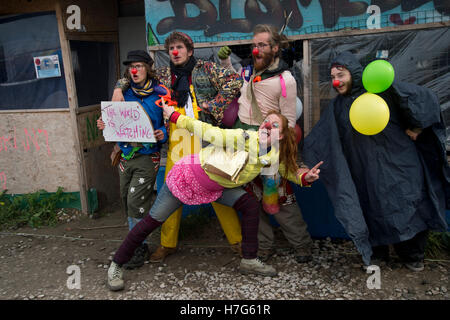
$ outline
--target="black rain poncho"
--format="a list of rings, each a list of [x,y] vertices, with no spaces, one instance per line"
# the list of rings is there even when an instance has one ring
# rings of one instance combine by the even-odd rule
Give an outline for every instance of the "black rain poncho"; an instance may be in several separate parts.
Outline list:
[[[450,180],[449,168],[446,157],[445,142],[445,129],[441,117],[438,99],[431,90],[408,83],[394,82],[388,90],[379,94],[388,104],[390,111],[390,118],[387,126],[382,132],[371,136],[360,134],[352,126],[349,119],[349,110],[354,100],[365,92],[361,80],[363,68],[354,55],[346,51],[337,56],[331,63],[345,66],[352,75],[352,90],[350,95],[338,95],[323,112],[320,119],[305,139],[303,151],[305,163],[311,167],[323,159],[320,178],[323,182],[333,205],[335,214],[361,254],[365,264],[369,265],[373,246],[392,244],[410,239],[420,232],[427,229],[439,231],[446,231],[445,212]],[[424,128],[415,143],[404,131],[409,128]]]

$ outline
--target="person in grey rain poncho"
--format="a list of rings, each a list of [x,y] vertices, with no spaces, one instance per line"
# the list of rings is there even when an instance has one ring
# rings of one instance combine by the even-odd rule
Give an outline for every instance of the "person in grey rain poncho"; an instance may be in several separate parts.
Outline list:
[[[445,218],[445,211],[449,201],[449,166],[446,158],[445,141],[445,127],[442,121],[438,99],[431,90],[413,84],[396,81],[385,91],[379,94],[388,104],[390,112],[390,119],[384,130],[375,135],[362,135],[352,127],[349,118],[349,110],[354,100],[365,92],[361,81],[363,68],[355,56],[349,52],[343,52],[332,61],[330,69],[332,79],[341,81],[336,90],[338,94],[323,111],[320,119],[304,141],[304,159],[306,164],[312,166],[319,159],[324,161],[321,177],[333,205],[335,214],[361,254],[365,266],[389,260],[389,245],[392,244],[397,254],[408,269],[420,272],[424,267],[423,261],[428,230],[444,231],[448,228]]]

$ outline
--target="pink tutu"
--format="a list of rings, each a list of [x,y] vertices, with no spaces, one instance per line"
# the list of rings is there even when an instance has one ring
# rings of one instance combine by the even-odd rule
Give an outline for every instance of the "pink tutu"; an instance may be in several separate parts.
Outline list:
[[[184,157],[176,163],[174,165],[168,174],[165,181],[169,189],[173,195],[185,204],[192,205],[199,205],[213,202],[220,198],[224,188],[214,181],[210,179],[201,167],[201,166],[198,154],[190,155]]]

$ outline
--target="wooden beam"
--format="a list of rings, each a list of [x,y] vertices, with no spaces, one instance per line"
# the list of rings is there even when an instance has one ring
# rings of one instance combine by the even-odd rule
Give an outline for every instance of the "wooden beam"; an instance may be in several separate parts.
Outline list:
[[[117,32],[111,32],[107,33],[66,33],[66,36],[67,40],[72,41],[83,41],[104,42],[116,42],[117,40]]]
[[[55,8],[58,25],[58,29],[62,54],[67,91],[68,98],[72,131],[73,133],[75,150],[77,155],[78,172],[80,193],[81,208],[83,213],[88,213],[87,182],[85,170],[84,155],[80,143],[76,111],[78,107],[78,102],[76,90],[76,86],[74,76],[70,46],[69,40],[67,39],[64,27],[65,23],[61,5],[60,0],[55,2]]]
[[[303,40],[303,55],[302,70],[303,80],[304,90],[303,88],[304,94],[303,108],[304,122],[304,137],[311,131],[312,125],[311,121],[312,103],[312,97],[311,92],[312,88],[311,81],[311,48],[309,40]]]
[[[48,11],[53,11],[55,6],[54,4],[55,0],[41,0],[37,1],[21,0],[13,0],[15,1],[7,0],[0,0],[0,15],[19,14],[39,12]]]
[[[411,30],[416,30],[433,28],[446,27],[450,26],[450,21],[445,21],[441,22],[438,22],[422,24],[408,25],[380,28],[382,29],[345,29],[337,31],[318,33],[287,36],[289,41],[304,40],[309,40],[322,38],[326,38],[350,36],[391,32],[395,32]],[[249,39],[245,39],[243,40],[238,40],[222,41],[198,43],[194,43],[194,48],[199,48],[223,46],[250,44],[253,40]],[[165,50],[164,45],[158,45],[156,46],[148,46],[148,51],[158,51]]]
[[[432,28],[446,27],[450,26],[450,21],[442,21],[444,22],[439,22],[423,24],[406,25],[400,26],[391,27],[387,27],[379,29],[366,29],[362,30],[358,29],[345,29],[337,31],[332,32],[316,33],[312,34],[296,35],[288,36],[288,39],[293,41],[298,40],[309,40],[323,38],[327,38],[349,36],[361,35],[382,33],[391,32],[395,32],[411,30],[427,29]]]
[[[0,110],[0,114],[4,114],[21,113],[30,113],[28,114],[35,113],[55,113],[59,112],[64,113],[69,112],[71,111],[67,108],[56,108],[52,109],[25,109],[5,110]]]
[[[237,45],[250,44],[252,43],[252,39],[249,39],[245,40],[236,40],[217,42],[216,42],[194,43],[194,48],[202,48],[217,47],[226,46]],[[157,46],[148,46],[148,50],[151,51],[158,51],[165,50],[164,45],[159,45]]]

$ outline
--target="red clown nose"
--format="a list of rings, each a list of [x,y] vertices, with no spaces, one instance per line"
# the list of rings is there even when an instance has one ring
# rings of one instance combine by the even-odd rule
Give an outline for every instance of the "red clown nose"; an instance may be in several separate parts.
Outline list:
[[[178,51],[176,50],[175,50],[172,52],[174,56],[177,56],[178,55]]]
[[[340,85],[340,81],[338,80],[333,80],[332,84],[334,88],[335,86],[335,88],[338,87]]]
[[[270,122],[265,122],[263,128],[270,129],[272,128],[272,126]]]
[[[252,52],[253,55],[255,56],[259,54],[259,51],[257,47],[255,47]]]
[[[131,73],[134,75],[138,73],[136,72],[138,72],[136,68],[132,68],[131,71]]]

